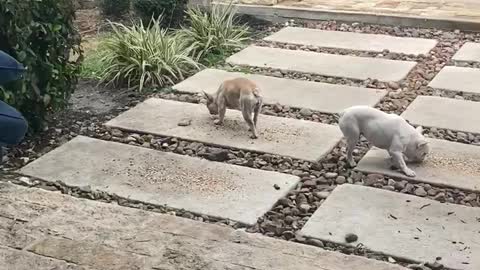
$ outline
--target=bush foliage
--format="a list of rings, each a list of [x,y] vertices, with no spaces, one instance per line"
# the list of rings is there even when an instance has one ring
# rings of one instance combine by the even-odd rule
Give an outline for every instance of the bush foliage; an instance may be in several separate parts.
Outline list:
[[[139,92],[146,86],[157,86],[161,87],[184,79],[184,77],[194,71],[199,69],[199,66],[195,60],[190,57],[192,49],[187,42],[174,33],[169,33],[166,29],[162,29],[160,25],[161,18],[157,19],[153,19],[147,27],[141,22],[129,27],[119,23],[111,23],[113,31],[112,35],[106,39],[102,45],[103,51],[102,66],[106,67],[102,75],[102,81],[109,84],[120,85],[126,85],[131,88],[138,88]]]
[[[187,19],[190,26],[182,28],[181,36],[193,46],[195,50],[196,57],[201,60],[217,55],[224,56],[234,51],[243,47],[245,42],[249,40],[249,29],[247,25],[239,24],[235,18],[236,10],[232,4],[227,5],[215,5],[209,11],[204,11],[198,8],[187,9]]]
[[[103,14],[107,16],[117,17],[121,17],[126,14],[130,11],[131,4],[131,0],[100,0],[100,8]]]
[[[34,130],[40,128],[48,112],[64,107],[68,99],[73,91],[77,81],[78,65],[70,60],[70,55],[80,55],[80,38],[74,27],[74,9],[72,0],[0,0],[0,49],[14,57],[26,67],[27,71],[22,81],[15,82],[0,88],[0,98],[20,110],[29,121]]]
[[[148,24],[152,18],[152,17],[156,19],[161,16],[163,19],[161,22],[164,27],[174,27],[179,26],[183,19],[186,7],[188,0],[134,0],[133,6],[136,13],[142,20],[144,24]]]

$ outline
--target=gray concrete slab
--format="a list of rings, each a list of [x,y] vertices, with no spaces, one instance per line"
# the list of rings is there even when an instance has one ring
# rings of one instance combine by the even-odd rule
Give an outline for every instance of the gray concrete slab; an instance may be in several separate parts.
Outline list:
[[[479,226],[480,208],[476,208],[450,204],[444,204],[431,200],[390,191],[362,186],[345,184],[338,186],[308,221],[300,232],[304,235],[344,244],[346,235],[352,233],[358,235],[358,241],[349,245],[356,245],[361,242],[366,248],[394,256],[422,262],[434,262],[437,257],[442,257],[440,263],[451,269],[474,270],[480,269],[480,239]]]
[[[86,268],[72,264],[59,260],[41,256],[35,254],[30,252],[10,248],[0,245],[0,270],[87,270]]]
[[[368,173],[377,173],[399,178],[411,179],[417,181],[438,185],[470,190],[480,191],[480,146],[470,145],[434,139],[429,139],[431,147],[431,152],[425,161],[420,164],[409,164],[409,167],[414,170],[417,174],[415,178],[408,178],[401,172],[390,169],[389,155],[386,151],[376,148],[371,149],[361,160],[355,169]]]
[[[319,159],[336,146],[343,136],[336,126],[295,119],[260,115],[257,124],[258,139],[250,139],[250,133],[248,127],[239,111],[227,110],[224,126],[215,125],[205,105],[187,103],[151,98],[108,122],[107,126],[139,132],[175,137],[217,145],[286,156],[312,161]],[[190,126],[178,126],[178,122],[185,119],[192,119]]]
[[[399,81],[405,78],[410,71],[416,64],[416,62],[406,61],[400,61],[374,58],[351,56],[327,54],[298,50],[290,50],[275,48],[250,46],[245,49],[231,56],[227,60],[228,63],[238,65],[253,66],[267,68],[274,68],[284,70],[318,74],[326,76],[341,77],[360,80],[364,80],[369,78],[384,81]]]
[[[356,105],[363,105],[374,106],[385,96],[386,92],[382,90],[331,84],[280,78],[265,76],[261,75],[249,74],[212,69],[206,69],[176,85],[173,88],[179,91],[184,92],[195,93],[203,91],[210,93],[214,93],[223,81],[237,77],[244,77],[253,81],[259,86],[262,95],[266,104],[280,104],[298,108],[307,108],[327,113],[338,113],[347,108]]]
[[[457,52],[452,58],[452,60],[459,61],[465,61],[480,62],[480,43],[468,42],[466,42]]]
[[[38,207],[56,209],[23,223],[8,227],[13,238],[20,231],[26,233],[33,239],[25,250],[36,253],[38,257],[49,260],[63,260],[79,266],[67,269],[77,270],[85,267],[92,270],[156,269],[175,270],[179,269],[238,270],[252,269],[259,270],[289,270],[293,269],[312,270],[407,270],[402,267],[375,260],[328,251],[314,247],[266,237],[258,234],[251,234],[225,226],[203,223],[187,219],[110,204],[74,198],[53,192],[48,192],[33,188],[25,188],[5,183],[0,183],[0,200],[7,202],[1,207],[16,208],[20,203],[23,210],[27,204],[30,212],[35,212]],[[16,260],[8,260],[6,265],[0,263],[0,270],[20,269],[45,269],[34,264],[32,268],[22,267],[30,261]],[[19,259],[31,260],[26,256]],[[18,253],[27,251],[11,251]]]
[[[265,38],[263,40],[304,45],[311,45],[321,47],[378,52],[385,50],[389,50],[391,52],[417,55],[422,54],[428,54],[430,50],[436,46],[437,41],[432,39],[415,38],[397,37],[385,35],[335,31],[329,31],[317,29],[294,27],[285,27],[279,31]]]
[[[246,224],[254,224],[258,218],[268,211],[278,199],[285,195],[300,180],[296,176],[254,169],[217,162],[213,162],[203,159],[158,151],[150,149],[112,142],[108,142],[80,136],[67,143],[21,169],[21,173],[54,182],[61,181],[71,186],[86,186],[140,201],[173,207],[203,214],[236,220]],[[280,190],[274,188],[275,184],[279,186]]]
[[[451,130],[475,133],[480,133],[480,111],[480,102],[454,99],[432,96],[417,96],[417,98],[408,106],[406,111],[400,115],[415,125],[420,125],[428,127],[433,127],[449,129]]]
[[[439,72],[429,84],[430,87],[439,89],[448,90],[467,92],[480,94],[480,69],[462,67],[446,66]]]

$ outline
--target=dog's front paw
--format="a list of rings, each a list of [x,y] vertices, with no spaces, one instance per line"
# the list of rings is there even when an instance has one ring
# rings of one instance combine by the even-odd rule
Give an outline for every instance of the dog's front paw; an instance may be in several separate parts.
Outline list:
[[[257,139],[259,137],[257,135],[253,134],[249,136],[251,137],[249,138],[253,139]]]
[[[218,120],[220,119],[216,119],[212,122],[216,125],[222,125],[223,123],[223,121]]]
[[[411,177],[415,177],[416,175],[416,174],[413,170],[409,169],[406,169],[404,172],[406,176]]]

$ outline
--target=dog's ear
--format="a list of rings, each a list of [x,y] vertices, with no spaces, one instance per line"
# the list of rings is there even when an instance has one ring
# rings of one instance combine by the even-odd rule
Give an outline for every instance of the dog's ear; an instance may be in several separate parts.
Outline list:
[[[421,134],[423,134],[423,127],[421,126],[419,126],[415,129]]]
[[[417,148],[420,148],[425,146],[429,143],[428,142],[427,140],[422,140],[418,142],[417,143]]]
[[[204,95],[208,102],[212,102],[213,100],[213,96],[209,94],[204,91],[202,91]]]

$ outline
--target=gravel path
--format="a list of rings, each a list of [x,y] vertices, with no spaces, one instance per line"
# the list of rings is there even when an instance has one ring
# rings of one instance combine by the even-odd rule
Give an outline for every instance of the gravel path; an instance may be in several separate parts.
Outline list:
[[[156,93],[140,94],[122,90],[120,95],[113,100],[109,98],[111,110],[106,113],[75,106],[53,117],[49,127],[45,132],[23,142],[21,146],[10,151],[4,166],[4,179],[28,186],[36,186],[50,190],[58,190],[70,195],[109,202],[115,201],[121,205],[177,215],[184,217],[207,222],[220,223],[236,227],[243,227],[231,221],[196,215],[186,211],[137,202],[100,192],[93,192],[87,188],[71,188],[61,183],[51,184],[38,180],[19,177],[12,173],[8,173],[32,161],[77,135],[82,135],[191,156],[198,156],[218,162],[225,162],[237,165],[292,174],[302,177],[301,183],[261,218],[255,226],[246,229],[252,232],[259,232],[269,236],[305,243],[351,254],[358,254],[394,263],[400,261],[404,266],[410,263],[369,251],[360,246],[352,248],[297,236],[295,232],[301,229],[312,214],[325,200],[336,186],[346,183],[364,185],[471,207],[480,207],[480,194],[456,189],[440,187],[422,183],[410,183],[404,180],[391,178],[375,174],[365,174],[354,171],[347,166],[345,160],[345,145],[343,141],[319,163],[314,163],[278,156],[233,149],[214,147],[200,143],[176,139],[176,138],[130,133],[104,127],[103,123],[148,97],[153,96],[186,102],[197,103],[201,102],[201,95],[181,94],[173,91]],[[480,101],[480,95],[469,95],[462,93],[433,89],[427,86],[444,65],[479,67],[477,63],[460,63],[450,60],[454,53],[467,41],[480,42],[480,34],[465,33],[460,31],[451,32],[432,29],[419,29],[330,22],[308,23],[295,25],[306,27],[328,30],[383,34],[404,37],[436,38],[440,43],[427,55],[413,56],[387,52],[377,53],[321,48],[269,42],[258,39],[279,29],[285,25],[255,24],[258,41],[254,41],[256,45],[273,47],[400,60],[418,61],[418,65],[410,72],[406,79],[398,83],[370,80],[360,81],[267,69],[238,67],[222,64],[217,67],[229,70],[262,74],[278,77],[358,86],[389,90],[388,94],[376,107],[384,111],[400,114],[419,95],[437,95],[469,100]],[[333,124],[337,123],[337,116],[305,109],[292,108],[278,104],[264,106],[262,113],[272,115]],[[480,145],[480,135],[433,128],[426,128],[427,137],[443,139],[463,143]],[[368,143],[362,140],[354,153],[357,162],[368,150]],[[103,91],[104,95],[112,95],[111,91]],[[430,269],[442,269],[432,265]]]

